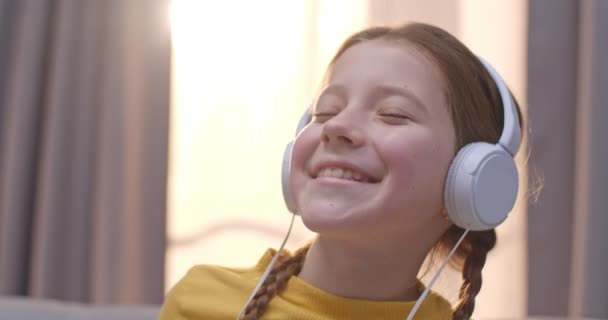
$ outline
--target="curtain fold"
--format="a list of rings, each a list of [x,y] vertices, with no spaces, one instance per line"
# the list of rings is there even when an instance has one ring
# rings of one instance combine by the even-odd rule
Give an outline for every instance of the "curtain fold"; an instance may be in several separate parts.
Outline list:
[[[605,88],[608,81],[608,9],[608,2],[602,0],[568,1],[539,0],[530,2],[528,63],[529,93],[529,116],[533,132],[531,136],[532,154],[530,162],[544,180],[544,186],[538,202],[529,205],[528,228],[528,315],[533,316],[581,317],[608,319],[608,237],[605,231],[608,227],[608,199],[605,195],[608,188],[608,170],[602,166],[608,162],[608,131],[605,122],[608,117],[608,93]]]
[[[168,17],[168,0],[55,1],[15,0],[1,2],[0,13],[2,27],[0,34],[0,85],[0,293],[96,303],[161,303],[164,292],[164,269],[170,78],[170,43]]]
[[[605,194],[608,189],[608,169],[603,167],[608,163],[608,128],[605,123],[608,118],[608,37],[608,2],[599,0],[580,1],[578,59],[578,79],[576,145],[574,209],[573,248],[571,277],[570,314],[576,316],[591,317],[608,319],[608,244],[608,199]]]

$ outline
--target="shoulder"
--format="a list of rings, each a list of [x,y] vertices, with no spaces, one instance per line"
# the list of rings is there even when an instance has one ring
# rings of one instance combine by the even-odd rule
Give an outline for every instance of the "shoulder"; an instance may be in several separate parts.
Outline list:
[[[439,294],[434,291],[430,291],[429,295],[426,298],[418,312],[416,316],[422,319],[452,319],[452,315],[453,311],[452,307],[449,301]]]
[[[197,265],[192,267],[180,281],[177,286],[184,290],[197,290],[204,289],[210,286],[214,286],[219,282],[227,284],[235,281],[240,282],[251,280],[255,280],[259,273],[256,267],[244,268],[237,268],[215,265]]]
[[[272,250],[268,250],[255,266],[247,268],[236,268],[213,265],[197,265],[191,268],[171,289],[166,295],[161,312],[161,319],[206,319],[210,317],[217,318],[227,317],[237,313],[246,301],[248,296],[262,273],[268,256],[272,254]]]
[[[264,271],[275,252],[273,249],[268,249],[260,259],[254,266],[242,268],[221,266],[211,264],[197,265],[190,268],[186,274],[171,291],[185,292],[195,292],[219,285],[226,286],[235,285],[239,286],[244,283],[252,282],[256,282]]]

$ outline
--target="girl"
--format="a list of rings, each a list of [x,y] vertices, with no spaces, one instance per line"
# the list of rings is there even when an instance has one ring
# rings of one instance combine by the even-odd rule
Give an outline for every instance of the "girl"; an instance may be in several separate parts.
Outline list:
[[[319,235],[313,242],[292,254],[282,251],[269,250],[254,268],[240,269],[211,266],[195,266],[168,294],[162,310],[162,319],[403,319],[413,310],[417,298],[423,301],[416,313],[416,319],[469,319],[473,313],[476,296],[481,288],[481,273],[488,252],[496,245],[496,234],[492,227],[502,222],[512,207],[517,191],[517,175],[511,158],[519,145],[519,111],[507,90],[481,61],[453,36],[435,26],[416,23],[394,28],[371,28],[353,35],[341,47],[329,66],[322,87],[310,110],[312,116],[293,144],[288,175],[287,204],[291,211],[300,215],[305,225]],[[515,137],[506,149],[512,152],[493,162],[491,179],[480,178],[472,211],[485,210],[486,216],[469,225],[459,212],[464,212],[459,201],[454,205],[449,186],[458,174],[452,174],[451,164],[464,145],[481,141],[493,144],[503,140],[502,130]],[[446,256],[456,247],[451,263],[462,270],[463,281],[459,294],[460,301],[453,307],[434,291],[424,298],[424,285],[416,278],[426,257]],[[266,278],[262,275],[274,257],[278,261]],[[261,277],[262,281],[249,302],[247,298]],[[492,221],[494,210],[504,215]],[[493,192],[497,187],[501,193],[497,198]]]

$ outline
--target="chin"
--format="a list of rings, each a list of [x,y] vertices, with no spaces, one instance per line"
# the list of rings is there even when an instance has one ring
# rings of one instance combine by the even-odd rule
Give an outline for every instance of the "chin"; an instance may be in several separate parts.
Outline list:
[[[355,235],[359,237],[367,230],[369,230],[374,221],[378,220],[369,213],[359,209],[350,207],[343,207],[331,202],[325,202],[323,203],[310,203],[301,210],[300,214],[304,225],[310,230],[321,235]]]

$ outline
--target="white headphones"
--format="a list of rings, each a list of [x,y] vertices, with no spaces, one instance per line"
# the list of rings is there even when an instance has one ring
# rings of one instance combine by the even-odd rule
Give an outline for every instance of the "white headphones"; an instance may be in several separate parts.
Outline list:
[[[504,120],[503,131],[497,144],[482,142],[474,142],[466,145],[460,149],[453,160],[448,172],[444,190],[444,202],[450,218],[455,224],[464,229],[477,230],[486,230],[494,228],[504,221],[513,207],[517,196],[519,179],[517,169],[513,158],[521,144],[521,130],[515,104],[505,83],[492,66],[483,59],[479,58],[495,82],[500,93],[504,112]],[[289,211],[295,214],[295,208],[288,185],[291,162],[291,156],[294,140],[285,147],[282,166],[282,189],[285,202]],[[296,137],[313,118],[309,107],[300,119],[296,132]]]

